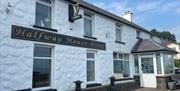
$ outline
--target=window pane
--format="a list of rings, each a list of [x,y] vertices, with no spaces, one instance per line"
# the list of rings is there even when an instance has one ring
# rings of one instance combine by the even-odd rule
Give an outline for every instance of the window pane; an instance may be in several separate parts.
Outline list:
[[[116,41],[121,41],[121,30],[117,28],[116,29]]]
[[[51,48],[39,46],[35,46],[34,49],[34,57],[51,57]]]
[[[129,61],[129,55],[127,54],[124,55],[124,60],[127,61]]]
[[[130,75],[130,70],[129,61],[124,61],[123,68],[123,76],[125,77],[129,77]]]
[[[94,53],[87,53],[87,58],[94,58]]]
[[[135,67],[135,73],[139,73],[139,64],[138,59],[138,55],[134,55]]]
[[[119,59],[123,59],[123,54],[119,54]]]
[[[87,61],[87,81],[94,81],[95,79],[95,65],[94,61]]]
[[[50,81],[51,77],[50,75],[51,73],[51,60],[47,59],[34,59],[33,66],[33,86],[34,88],[39,87],[46,86],[50,86],[50,83],[51,79]]]
[[[157,68],[157,74],[162,74],[161,64],[160,55],[158,52],[156,55],[156,62],[157,66],[156,64]]]
[[[163,54],[164,68],[164,70],[165,74],[169,74],[174,72],[173,63],[172,55],[164,54]]]
[[[51,0],[39,0],[46,3],[51,4]]]
[[[153,62],[153,58],[141,58],[141,64],[143,73],[154,73],[154,67]]]
[[[117,59],[117,53],[113,53],[113,59]]]
[[[122,73],[123,67],[123,63],[121,62],[124,62],[119,60],[115,60],[113,61],[114,67],[114,73]]]
[[[51,7],[47,6],[37,3],[36,4],[36,23],[35,21],[36,25],[43,27],[50,28],[51,28]]]
[[[85,18],[84,19],[84,32],[86,36],[92,36],[92,20]]]

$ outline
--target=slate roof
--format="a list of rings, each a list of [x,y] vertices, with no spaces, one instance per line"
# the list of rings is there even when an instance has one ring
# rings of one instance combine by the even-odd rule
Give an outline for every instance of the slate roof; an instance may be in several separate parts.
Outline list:
[[[160,37],[158,36],[157,35],[152,33],[146,29],[138,25],[123,18],[117,15],[113,14],[112,13],[105,10],[101,8],[95,6],[91,4],[86,2],[87,1],[79,0],[79,2],[80,6],[86,9],[94,12],[98,14],[102,15],[118,22],[129,25],[130,26],[140,30],[141,31],[143,31],[149,34],[153,35],[157,37]],[[70,3],[76,3],[77,0],[63,0]]]
[[[153,40],[147,39],[140,39],[136,44],[132,50],[131,53],[136,53],[149,52],[164,51],[166,51],[174,53],[178,53],[178,52],[172,49],[162,45],[162,44],[159,43]]]

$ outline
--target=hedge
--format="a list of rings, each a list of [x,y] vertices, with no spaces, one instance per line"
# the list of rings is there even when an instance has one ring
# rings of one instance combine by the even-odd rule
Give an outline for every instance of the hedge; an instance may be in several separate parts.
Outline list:
[[[175,67],[180,67],[180,59],[175,59],[174,62],[175,63]]]

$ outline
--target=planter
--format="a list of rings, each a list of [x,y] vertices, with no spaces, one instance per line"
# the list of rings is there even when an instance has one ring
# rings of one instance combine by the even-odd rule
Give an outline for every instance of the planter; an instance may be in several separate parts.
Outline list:
[[[169,89],[173,90],[174,88],[175,90],[175,82],[168,82],[168,85]]]

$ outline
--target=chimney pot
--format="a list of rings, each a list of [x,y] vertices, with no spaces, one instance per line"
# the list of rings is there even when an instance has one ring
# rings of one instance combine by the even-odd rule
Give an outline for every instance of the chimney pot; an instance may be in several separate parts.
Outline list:
[[[122,15],[122,19],[123,18],[131,22],[133,22],[133,13],[131,11],[127,11],[123,13],[125,14]]]

